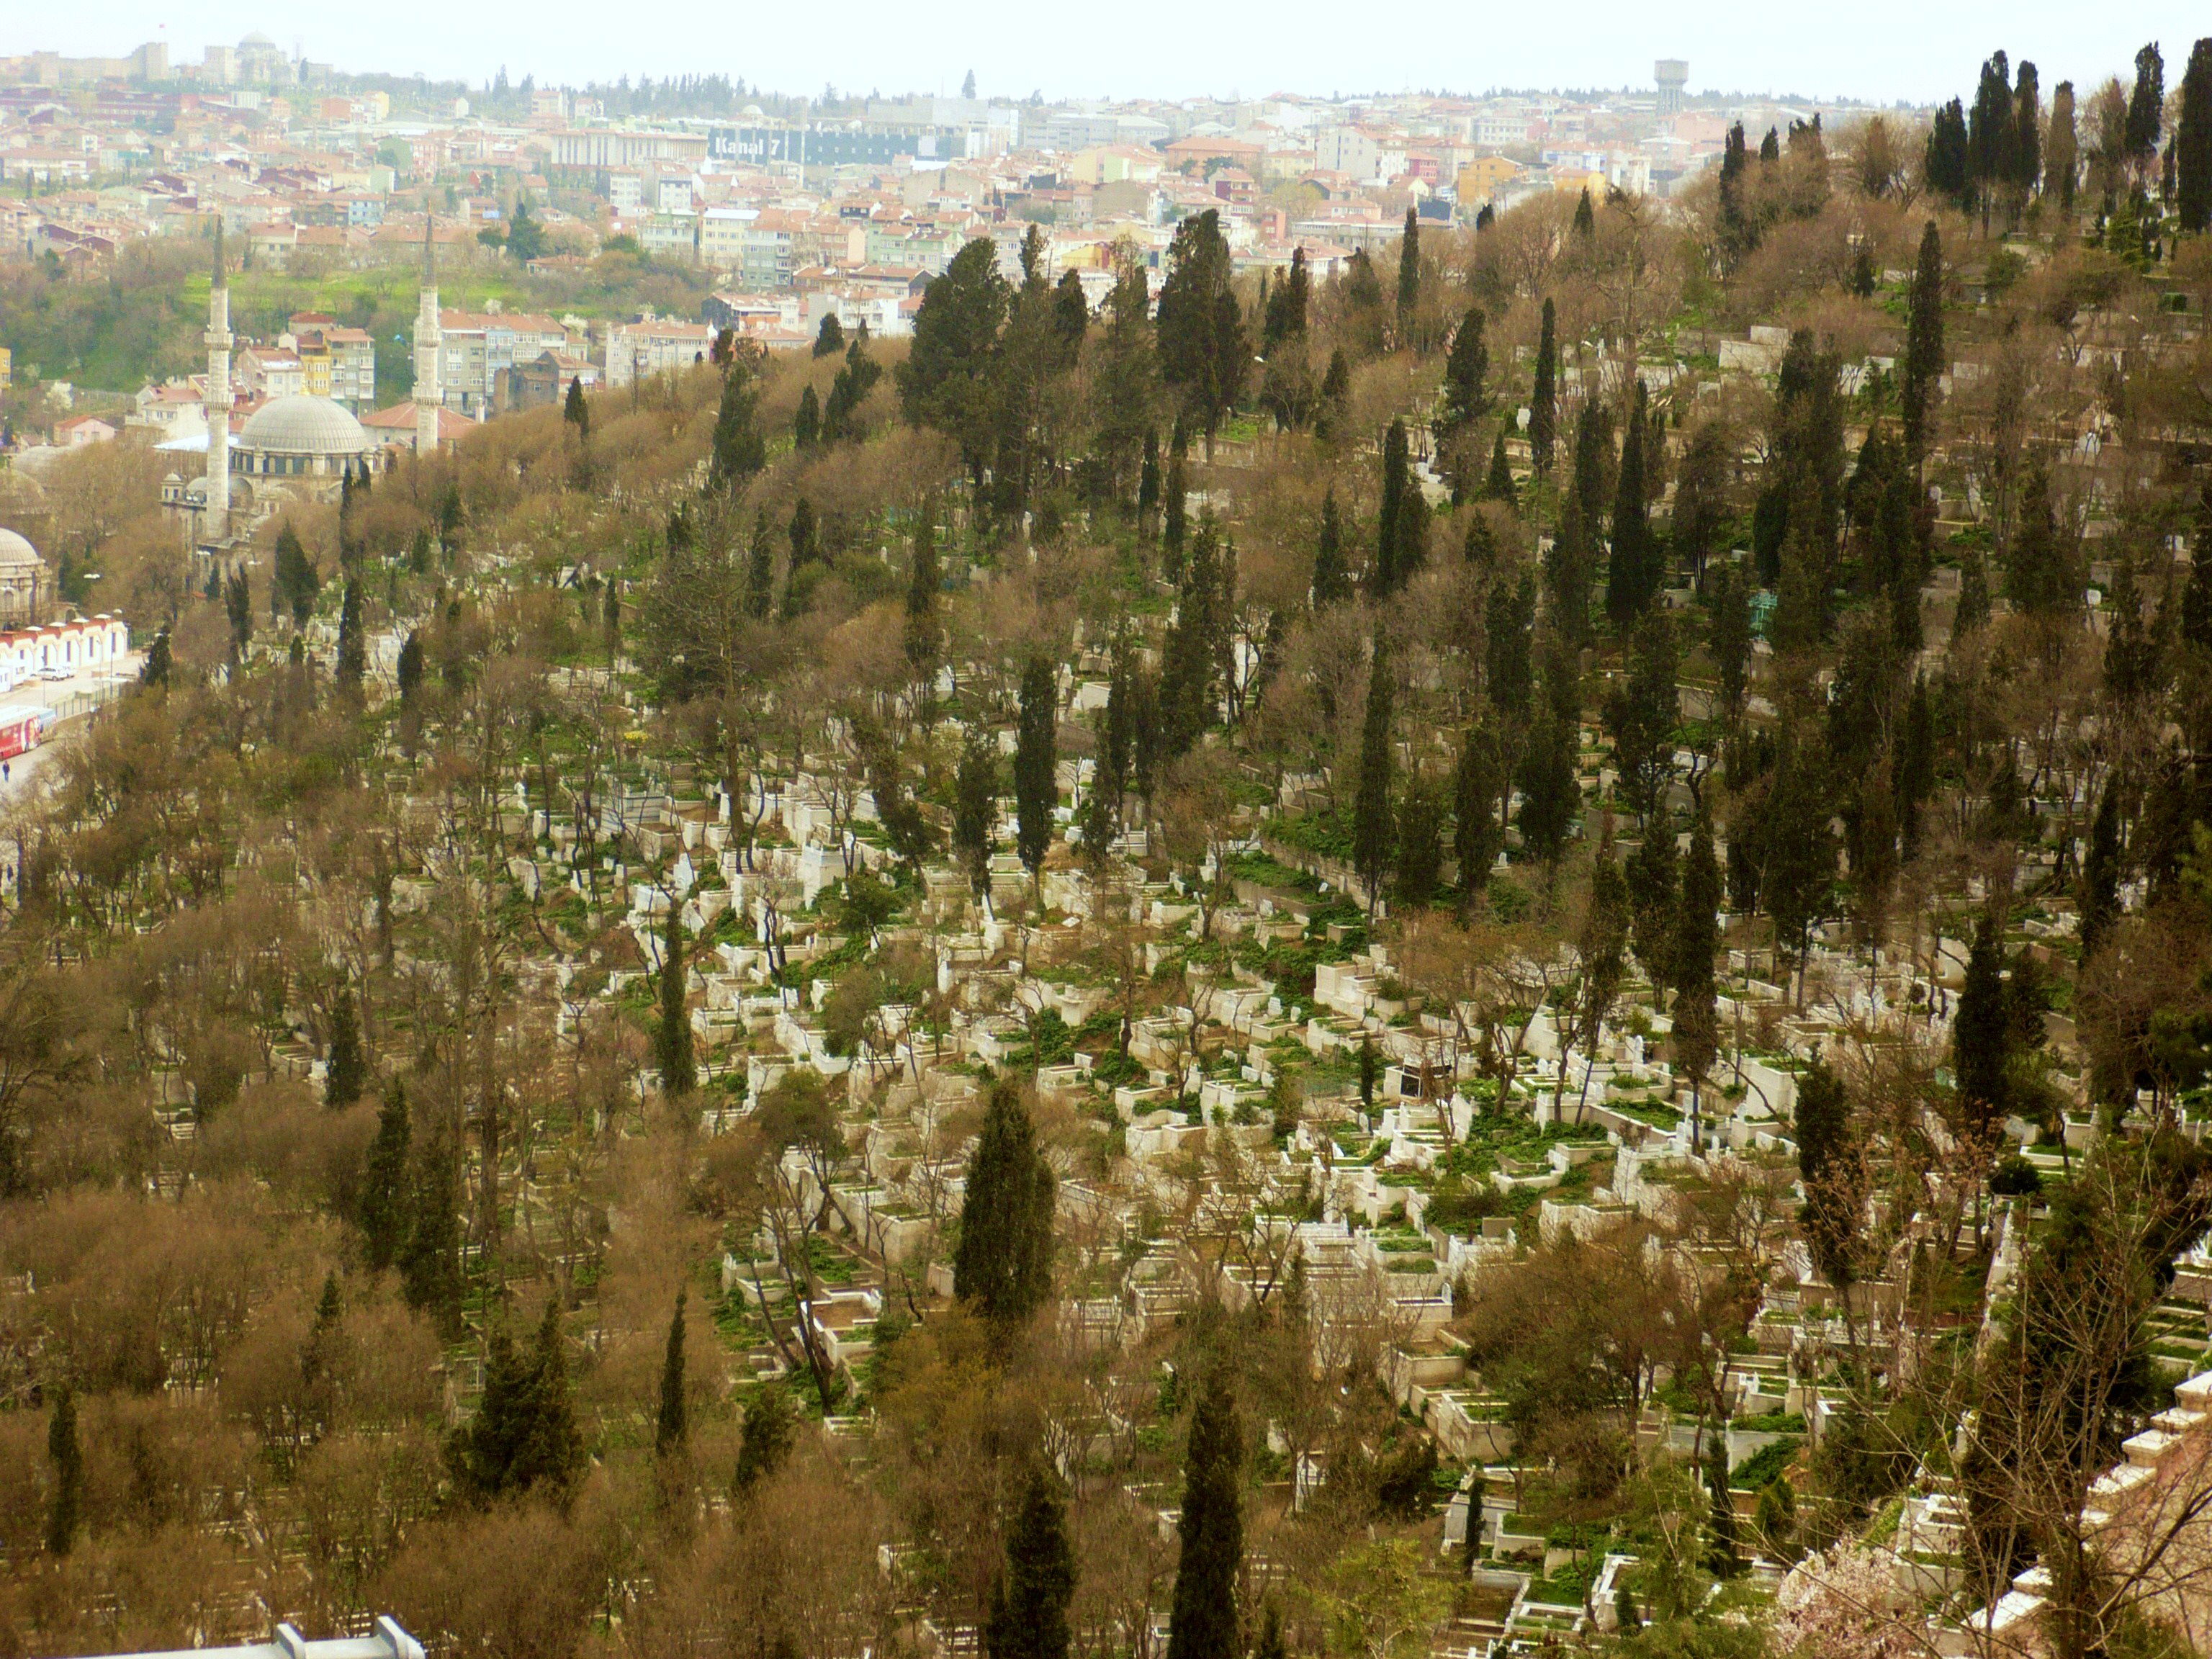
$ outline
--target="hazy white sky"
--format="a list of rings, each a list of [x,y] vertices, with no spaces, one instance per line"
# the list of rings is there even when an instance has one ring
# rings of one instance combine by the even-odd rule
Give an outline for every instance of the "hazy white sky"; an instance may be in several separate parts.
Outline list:
[[[955,92],[971,67],[987,96],[1167,96],[1646,84],[1656,57],[1686,58],[1692,88],[1920,100],[1970,93],[1979,62],[1996,47],[2037,61],[2045,91],[2063,78],[2087,85],[2127,67],[2145,40],[2159,40],[2174,85],[2198,30],[2212,32],[2212,10],[2176,0],[1822,0],[1717,5],[1710,0],[1584,0],[1579,4],[1454,3],[1414,10],[1310,0],[1197,0],[1158,7],[1047,0],[848,0],[832,6],[592,0],[447,0],[431,7],[310,7],[268,0],[110,0],[53,11],[12,0],[0,5],[0,56],[40,47],[77,54],[118,54],[147,40],[166,40],[180,62],[255,30],[345,68],[484,81],[503,64],[512,76],[574,83],[620,75],[725,72],[772,88]]]

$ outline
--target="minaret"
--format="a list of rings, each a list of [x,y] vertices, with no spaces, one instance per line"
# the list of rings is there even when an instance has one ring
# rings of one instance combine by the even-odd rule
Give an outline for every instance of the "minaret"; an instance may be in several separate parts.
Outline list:
[[[233,397],[230,381],[231,331],[222,228],[218,221],[215,243],[209,324],[204,337],[209,354],[204,399],[209,437],[205,477],[205,515],[203,537],[209,544],[220,544],[228,538],[230,421]]]
[[[416,426],[416,454],[424,459],[436,453],[438,444],[439,411],[442,404],[441,374],[442,342],[432,230],[434,217],[427,204],[422,275],[414,346]]]

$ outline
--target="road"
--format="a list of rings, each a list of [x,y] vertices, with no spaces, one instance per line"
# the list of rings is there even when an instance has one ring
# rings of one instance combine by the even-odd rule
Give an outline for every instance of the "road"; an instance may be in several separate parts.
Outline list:
[[[143,653],[134,650],[119,665],[94,672],[82,672],[67,681],[30,680],[0,696],[0,707],[24,705],[58,708],[87,703],[94,695],[112,690],[115,683],[136,681],[143,666]],[[62,718],[48,733],[39,749],[0,763],[6,775],[0,778],[0,811],[27,800],[31,786],[51,769],[51,759],[58,745],[70,740],[83,726],[83,719],[81,715]]]

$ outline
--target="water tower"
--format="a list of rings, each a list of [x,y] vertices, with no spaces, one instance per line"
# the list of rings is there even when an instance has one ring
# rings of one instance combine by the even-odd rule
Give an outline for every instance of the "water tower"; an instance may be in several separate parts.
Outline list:
[[[1689,66],[1685,60],[1661,59],[1655,64],[1655,77],[1656,87],[1656,112],[1661,120],[1668,119],[1680,113]]]

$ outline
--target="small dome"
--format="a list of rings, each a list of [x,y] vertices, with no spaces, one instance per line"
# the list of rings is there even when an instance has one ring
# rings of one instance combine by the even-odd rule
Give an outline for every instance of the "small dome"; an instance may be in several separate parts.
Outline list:
[[[236,441],[241,448],[269,453],[320,455],[350,455],[367,453],[374,447],[356,416],[331,398],[306,394],[295,394],[273,399],[246,421]]]
[[[19,533],[0,527],[0,571],[15,571],[43,565],[43,562],[31,543]]]
[[[242,39],[240,44],[242,48],[274,48],[276,43],[265,33],[258,31],[250,33]]]

